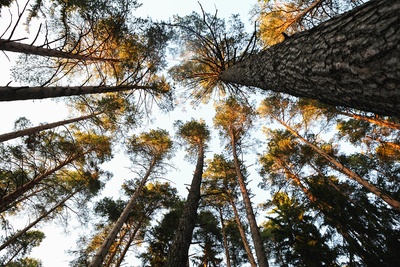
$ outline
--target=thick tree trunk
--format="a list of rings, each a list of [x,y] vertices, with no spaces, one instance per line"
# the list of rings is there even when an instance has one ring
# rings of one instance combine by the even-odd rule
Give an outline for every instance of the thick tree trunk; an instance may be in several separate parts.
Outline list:
[[[5,211],[9,209],[11,204],[15,201],[25,193],[44,180],[44,179],[53,174],[67,165],[70,164],[83,155],[81,154],[77,154],[72,156],[71,156],[57,166],[52,169],[48,170],[42,174],[36,177],[30,181],[17,188],[12,192],[8,194],[1,198],[0,199],[0,213]]]
[[[274,118],[296,137],[309,146],[316,152],[326,159],[332,166],[333,168],[349,177],[351,179],[355,181],[369,191],[374,194],[385,202],[390,206],[397,212],[400,213],[400,202],[388,195],[388,194],[362,178],[361,176],[354,172],[350,169],[346,167],[334,158],[326,153],[321,149],[309,141],[288,125],[285,122],[274,116]]]
[[[115,240],[123,225],[127,220],[131,211],[135,204],[153,169],[156,163],[155,158],[150,164],[148,169],[146,173],[142,179],[138,187],[135,191],[112,229],[105,239],[103,243],[90,263],[89,267],[100,267],[103,262],[112,244]]]
[[[331,105],[349,107],[372,112],[383,115],[400,116],[400,58],[400,0],[372,0],[350,11],[323,23],[308,31],[295,34],[283,42],[252,56],[222,72],[219,77],[223,82],[256,87],[301,97],[308,97]]]
[[[3,134],[0,135],[0,142],[2,142],[16,138],[28,135],[30,135],[46,130],[54,128],[59,126],[66,125],[72,123],[81,121],[95,117],[100,114],[102,113],[100,112],[96,113],[95,113],[88,115],[79,117],[51,123],[40,125],[35,127],[31,127],[26,129],[21,130],[7,133]]]
[[[43,48],[43,47],[26,44],[10,40],[0,39],[0,50],[27,54],[59,58],[72,59],[91,61],[113,61],[118,62],[119,60],[107,58],[103,58],[93,57],[89,55],[85,55],[75,54],[70,52],[66,52],[54,49]]]
[[[192,238],[193,232],[195,226],[197,215],[197,209],[199,204],[200,196],[200,190],[202,178],[204,163],[204,146],[199,147],[197,162],[191,185],[186,202],[183,213],[179,221],[179,225],[173,242],[168,256],[166,267],[186,267],[188,259],[188,253]]]
[[[236,144],[232,135],[231,140],[232,152],[236,171],[238,178],[239,185],[242,195],[250,228],[251,234],[253,241],[256,253],[258,264],[259,267],[269,267],[268,262],[266,257],[266,253],[263,245],[258,227],[255,217],[251,202],[246,186],[243,175],[241,171],[240,164],[237,154],[236,148]]]
[[[67,87],[60,86],[44,87],[40,86],[36,87],[10,87],[8,86],[4,87],[0,87],[0,101],[8,101],[25,100],[40,99],[62,97],[66,96],[81,95],[102,93],[113,92],[117,92],[133,90],[157,90],[156,86],[150,86],[128,85],[124,86],[119,86],[65,86]]]

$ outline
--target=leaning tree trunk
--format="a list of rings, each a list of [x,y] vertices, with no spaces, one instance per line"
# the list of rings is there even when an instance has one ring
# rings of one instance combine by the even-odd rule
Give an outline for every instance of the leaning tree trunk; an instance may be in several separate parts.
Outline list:
[[[251,267],[257,267],[257,265],[250,247],[248,240],[246,236],[246,233],[241,221],[236,205],[232,196],[229,196],[229,201],[233,210],[235,219],[243,244],[244,248],[246,252],[247,257]]]
[[[237,154],[235,141],[234,136],[231,136],[231,143],[233,158],[240,189],[241,191],[246,212],[249,223],[250,230],[253,241],[257,259],[259,267],[267,267],[269,266],[266,255],[265,249],[264,249],[260,234],[254,213],[249,195],[246,187],[245,180],[240,167],[240,163]]]
[[[10,40],[0,39],[0,50],[27,54],[59,58],[69,59],[73,59],[89,61],[113,61],[118,62],[118,59],[104,58],[94,57],[90,55],[75,54],[75,53],[63,51],[55,49],[44,48],[40,46],[36,46],[22,43]]]
[[[130,199],[114,226],[105,239],[103,243],[90,263],[89,267],[96,267],[101,266],[112,244],[115,240],[123,225],[127,221],[129,214],[133,208],[139,196],[142,192],[142,190],[146,183],[156,163],[156,159],[153,159],[149,166],[148,170],[142,179],[139,185]]]
[[[227,267],[231,267],[230,256],[228,244],[226,231],[225,226],[225,222],[222,210],[222,207],[217,207],[217,208],[219,212],[219,217],[221,224],[221,229],[223,240],[224,251],[226,259],[226,263]]]
[[[192,238],[193,232],[195,226],[197,215],[197,209],[199,204],[200,196],[200,190],[202,178],[204,163],[204,147],[200,145],[198,153],[196,168],[193,177],[191,185],[186,202],[183,213],[179,221],[179,225],[173,242],[170,250],[168,256],[166,267],[185,267],[187,263],[188,259],[188,253]]]
[[[61,207],[63,204],[77,193],[80,191],[76,190],[68,195],[51,208],[51,209],[44,213],[28,225],[23,229],[19,231],[10,238],[7,239],[0,247],[0,251],[7,247],[8,246],[16,242],[17,239],[23,235],[29,230],[53,212]]]
[[[72,123],[81,121],[95,117],[102,113],[103,112],[99,112],[79,117],[60,121],[55,122],[41,125],[17,131],[7,133],[3,134],[0,135],[0,142],[2,142],[23,136],[35,134],[42,131],[54,128],[59,126],[66,125]]]
[[[23,87],[0,87],[0,101],[10,101],[23,100],[40,99],[61,97],[68,96],[79,95],[94,94],[112,92],[117,92],[133,90],[157,90],[156,86],[122,85],[120,86],[64,86],[60,86],[42,87],[44,86],[31,87],[27,86]]]
[[[333,168],[349,177],[351,179],[357,182],[367,190],[372,193],[392,207],[396,212],[400,213],[400,202],[389,195],[384,191],[378,188],[374,185],[370,183],[359,175],[348,168],[331,156],[299,134],[297,131],[292,128],[282,120],[274,116],[272,117],[275,119],[281,124],[290,132],[304,143],[308,145],[311,148],[317,153],[323,157],[330,163]]]
[[[69,157],[65,160],[55,167],[39,175],[33,179],[17,188],[12,192],[8,194],[1,198],[0,199],[0,213],[5,211],[9,209],[11,204],[19,198],[25,193],[34,187],[39,184],[45,179],[51,175],[58,171],[64,167],[72,163],[83,155],[82,153],[78,153]],[[89,154],[90,151],[85,152]]]
[[[307,31],[294,34],[281,43],[252,56],[222,72],[219,78],[224,82],[257,87],[262,89],[285,93],[296,96],[312,98],[331,105],[349,107],[373,112],[377,114],[396,116],[400,116],[400,58],[400,0],[372,0],[352,10],[323,23]]]

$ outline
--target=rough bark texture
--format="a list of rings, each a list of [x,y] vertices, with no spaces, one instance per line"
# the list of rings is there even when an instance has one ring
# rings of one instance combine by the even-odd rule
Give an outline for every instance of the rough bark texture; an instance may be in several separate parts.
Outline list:
[[[257,223],[255,217],[251,202],[242,173],[240,167],[240,162],[239,162],[236,150],[236,146],[233,135],[231,139],[232,152],[234,160],[235,167],[238,178],[239,186],[241,191],[249,225],[252,238],[256,254],[258,265],[260,267],[267,267],[269,266],[266,255],[265,249],[264,249],[260,234]]]
[[[79,117],[61,121],[57,121],[57,122],[40,125],[35,127],[31,127],[26,129],[21,130],[3,134],[0,135],[0,142],[4,142],[5,141],[23,136],[30,135],[46,130],[60,126],[92,118],[102,113],[100,112],[96,113],[95,113],[88,115]]]
[[[76,95],[94,94],[98,93],[115,92],[125,91],[132,90],[155,90],[158,88],[150,86],[126,85],[128,86],[66,86],[67,87],[60,86],[44,87],[40,86],[36,87],[10,87],[8,86],[4,87],[0,87],[0,101],[8,101],[23,100],[40,99],[60,97]]]
[[[187,199],[184,209],[183,213],[179,221],[179,225],[172,245],[169,253],[167,262],[166,267],[186,267],[188,259],[188,251],[191,243],[193,232],[195,226],[197,215],[197,209],[199,204],[200,196],[200,190],[202,178],[204,163],[204,148],[200,145],[196,167]]]
[[[0,39],[0,50],[27,54],[43,56],[60,58],[71,59],[85,60],[94,61],[119,61],[115,59],[111,59],[103,58],[93,57],[89,55],[85,55],[75,54],[70,52],[66,52],[54,49],[43,48],[43,47],[26,44],[10,40]]]
[[[296,96],[312,98],[331,105],[350,107],[385,115],[400,116],[400,15],[400,0],[373,0],[361,6],[317,26],[310,30],[293,35],[284,41],[241,62],[222,72],[219,77],[224,82],[256,87],[266,90],[281,92]]]
[[[112,244],[115,240],[123,225],[127,220],[131,211],[135,204],[152,171],[157,161],[153,160],[150,165],[146,173],[142,179],[138,187],[130,199],[117,221],[114,225],[112,229],[109,233],[93,258],[89,266],[90,267],[96,267],[101,266]]]

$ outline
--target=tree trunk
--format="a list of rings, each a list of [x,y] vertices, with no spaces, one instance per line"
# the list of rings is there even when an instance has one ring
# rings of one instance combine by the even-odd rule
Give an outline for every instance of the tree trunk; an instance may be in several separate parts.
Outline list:
[[[236,144],[233,136],[231,136],[231,140],[232,152],[240,189],[242,194],[243,200],[245,207],[247,216],[249,223],[251,234],[253,241],[256,253],[258,264],[259,267],[269,267],[268,263],[265,250],[263,246],[260,234],[257,223],[255,217],[251,202],[246,186],[242,172],[241,173],[240,163],[238,159],[236,148]]]
[[[238,229],[243,243],[246,253],[248,257],[249,262],[252,267],[257,267],[257,265],[247,239],[245,231],[240,219],[239,213],[238,213],[236,205],[232,197],[230,196],[229,195],[230,203],[231,205],[234,213],[236,224],[237,222]]]
[[[19,187],[12,192],[6,195],[0,199],[0,214],[8,209],[9,209],[9,205],[15,201],[26,192],[31,189],[42,181],[49,176],[53,174],[67,165],[73,162],[77,159],[83,155],[81,153],[71,156],[67,159],[54,168],[46,171],[46,172],[36,177],[35,178]]]
[[[66,52],[54,49],[43,48],[43,47],[26,44],[10,40],[0,39],[0,50],[27,54],[59,58],[70,59],[84,60],[91,61],[113,61],[118,62],[119,60],[108,58],[103,58],[93,57],[89,55],[85,55],[75,54],[70,52]]]
[[[76,118],[69,119],[41,125],[35,127],[31,127],[26,129],[21,130],[7,133],[3,134],[0,135],[0,142],[2,142],[24,136],[33,134],[46,130],[60,126],[72,123],[81,121],[95,117],[100,114],[101,114],[101,112],[97,112],[89,115],[83,116]]]
[[[219,215],[221,224],[221,228],[222,232],[224,249],[226,259],[226,263],[227,267],[231,267],[230,257],[228,244],[226,232],[225,225],[225,221],[223,215],[222,209],[221,207],[217,207],[218,211],[219,211]]]
[[[2,250],[11,244],[15,242],[18,238],[24,234],[30,229],[50,214],[57,209],[73,196],[79,191],[76,191],[68,195],[63,199],[59,202],[52,208],[40,216],[23,229],[19,231],[10,238],[4,243],[0,246],[0,251]]]
[[[400,130],[400,124],[386,120],[382,118],[376,118],[365,116],[360,115],[352,113],[353,112],[343,111],[335,109],[335,111],[342,115],[344,115],[355,119],[364,121],[377,125],[381,127],[387,127],[396,130]]]
[[[396,0],[372,0],[364,4],[319,25],[308,31],[298,33],[293,35],[283,42],[252,56],[222,72],[219,77],[223,82],[256,87],[301,97],[308,97],[331,105],[349,107],[384,115],[399,116],[400,112],[400,62],[399,58],[400,52],[400,2]]]
[[[143,217],[142,218],[136,226],[134,226],[135,228],[133,232],[129,235],[129,239],[119,257],[115,265],[115,267],[117,267],[121,266],[123,259],[124,261],[125,256],[129,249],[131,245],[134,240],[136,235],[140,228],[143,222],[143,221],[147,218]]]
[[[10,101],[23,100],[40,99],[62,97],[67,96],[92,94],[112,92],[117,92],[133,90],[157,90],[156,86],[150,86],[128,85],[124,86],[119,86],[65,86],[67,87],[60,86],[44,87],[40,86],[36,87],[10,87],[8,86],[4,87],[0,87],[0,101]]]
[[[312,148],[316,152],[326,159],[333,167],[333,168],[347,176],[357,182],[370,192],[374,194],[385,202],[390,206],[396,211],[400,214],[400,202],[394,199],[383,191],[378,188],[364,179],[356,173],[350,169],[346,167],[334,158],[326,153],[321,149],[303,137],[296,131],[288,125],[285,122],[274,116],[273,117],[280,123],[289,131],[303,142]]]
[[[127,220],[132,209],[135,204],[137,199],[141,193],[141,192],[147,181],[156,163],[156,159],[153,159],[146,173],[142,179],[138,187],[125,207],[123,211],[115,224],[113,228],[107,236],[100,248],[98,250],[96,254],[93,258],[89,266],[90,267],[100,267],[103,262],[112,244],[116,238],[123,225]]]
[[[192,238],[193,232],[195,226],[197,215],[197,209],[199,204],[200,196],[200,190],[202,178],[204,162],[204,147],[201,145],[199,148],[197,162],[191,185],[186,202],[183,213],[179,221],[179,225],[173,242],[168,256],[166,267],[185,267],[187,263],[188,259],[188,253]]]

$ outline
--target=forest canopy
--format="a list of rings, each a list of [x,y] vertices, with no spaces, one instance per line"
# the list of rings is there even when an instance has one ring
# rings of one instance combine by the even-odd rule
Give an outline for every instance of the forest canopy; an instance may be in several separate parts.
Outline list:
[[[120,266],[128,265],[170,267],[183,266],[398,266],[400,241],[400,69],[399,2],[395,0],[287,0],[283,1],[261,0],[246,4],[233,1],[216,2],[212,8],[201,2],[190,2],[190,12],[176,14],[173,8],[156,13],[166,3],[153,4],[149,17],[145,12],[147,3],[134,0],[113,1],[97,0],[72,1],[62,0],[0,1],[1,14],[0,45],[2,61],[8,61],[10,77],[0,78],[0,109],[3,113],[0,130],[0,266]],[[58,253],[67,259],[61,261],[40,253],[41,249],[48,251],[60,245],[47,243],[55,233],[56,227],[69,247]],[[240,5],[240,15],[223,12]],[[249,21],[243,20],[243,11],[251,14]],[[6,119],[14,120],[14,128],[6,123]],[[45,110],[35,119],[35,110]]]

